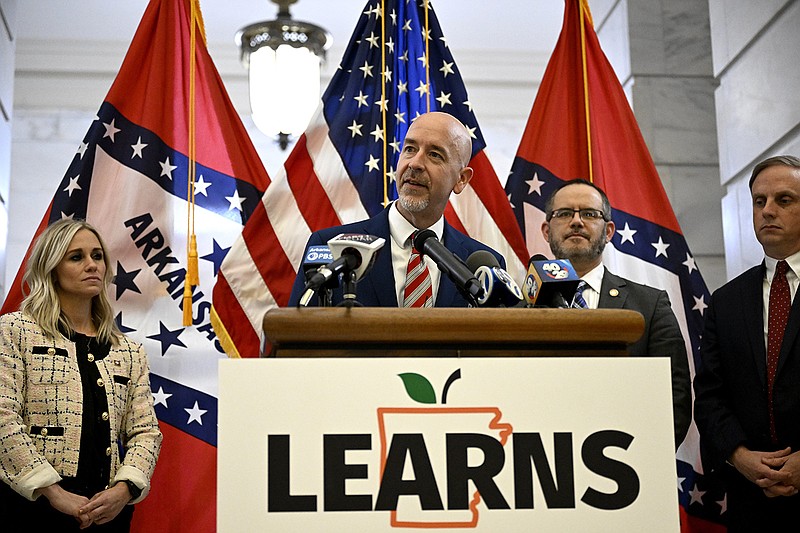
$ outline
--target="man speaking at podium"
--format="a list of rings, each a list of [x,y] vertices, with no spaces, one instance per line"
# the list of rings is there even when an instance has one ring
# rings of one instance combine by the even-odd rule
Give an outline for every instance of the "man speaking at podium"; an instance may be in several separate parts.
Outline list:
[[[387,244],[379,251],[373,266],[358,283],[357,301],[364,306],[399,307],[466,307],[468,302],[449,278],[441,273],[430,257],[421,255],[413,248],[412,237],[420,230],[431,229],[446,248],[464,260],[475,251],[484,250],[491,252],[505,269],[505,261],[499,253],[454,229],[444,219],[443,214],[451,193],[460,194],[472,177],[473,171],[468,165],[473,150],[468,130],[453,116],[439,111],[421,115],[413,121],[406,134],[397,167],[397,188],[399,199],[370,219],[313,232],[305,246],[324,245],[332,238],[342,233],[366,234],[384,238]],[[306,281],[303,265],[300,265],[288,304],[295,307],[303,294]],[[341,288],[333,291],[332,304],[336,305],[343,300]]]
[[[628,347],[629,355],[670,356],[671,363],[675,447],[679,446],[687,434],[691,419],[691,385],[685,344],[666,292],[627,280],[608,271],[602,263],[603,250],[614,234],[615,226],[611,218],[611,207],[605,192],[587,180],[577,179],[566,182],[554,191],[545,204],[546,221],[542,225],[542,233],[556,259],[569,259],[581,280],[572,307],[627,309],[636,311],[644,316],[645,326],[642,337]]]

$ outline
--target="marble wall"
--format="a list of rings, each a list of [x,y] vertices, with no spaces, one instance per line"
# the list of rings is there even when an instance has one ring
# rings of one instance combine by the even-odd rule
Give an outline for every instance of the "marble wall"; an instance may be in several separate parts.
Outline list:
[[[727,276],[732,277],[761,261],[764,253],[754,236],[751,221],[751,203],[748,185],[749,175],[755,163],[769,156],[786,153],[800,156],[800,71],[797,67],[797,54],[800,49],[800,2],[796,0],[760,0],[756,3],[745,0],[709,0],[712,33],[713,65],[719,84],[715,94],[721,183],[726,191],[723,200],[723,223]]]
[[[713,290],[726,281],[725,277],[721,201],[724,190],[720,187],[717,148],[717,130],[714,101],[716,81],[713,77],[708,6],[707,1],[689,0],[598,0],[590,3],[594,21],[603,48],[627,93],[638,122],[690,249],[709,289]]]

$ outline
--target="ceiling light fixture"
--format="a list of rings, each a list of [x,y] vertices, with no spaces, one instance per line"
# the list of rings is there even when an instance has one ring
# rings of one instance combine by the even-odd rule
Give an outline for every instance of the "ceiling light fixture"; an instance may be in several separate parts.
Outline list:
[[[280,7],[276,20],[254,23],[239,30],[235,38],[240,50],[242,63],[249,69],[249,97],[253,121],[262,132],[277,139],[281,148],[285,149],[292,138],[296,138],[304,132],[320,101],[320,69],[327,50],[332,45],[332,37],[327,31],[317,25],[292,19],[288,7],[298,0],[271,0]]]

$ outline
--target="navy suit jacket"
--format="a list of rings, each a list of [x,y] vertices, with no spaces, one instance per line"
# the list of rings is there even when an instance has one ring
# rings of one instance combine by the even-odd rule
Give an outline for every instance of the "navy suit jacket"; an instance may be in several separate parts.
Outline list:
[[[673,405],[675,445],[679,446],[687,434],[691,421],[692,407],[691,382],[685,342],[665,291],[633,282],[613,274],[605,269],[601,287],[598,308],[627,309],[636,311],[644,316],[645,326],[642,337],[628,347],[629,354],[635,356],[669,356],[671,363],[671,374]]]
[[[780,353],[773,389],[773,405],[778,443],[771,441],[767,393],[767,378],[764,324],[763,282],[767,268],[763,263],[738,276],[714,292],[705,313],[705,324],[701,347],[701,361],[694,380],[695,400],[695,420],[699,431],[701,454],[706,471],[721,475],[726,484],[728,499],[728,522],[739,531],[776,531],[783,524],[800,521],[800,496],[767,498],[758,487],[725,462],[740,444],[754,451],[773,451],[789,447],[795,452],[800,448],[800,344],[797,339],[800,328],[800,298],[794,297]]]
[[[377,257],[372,268],[357,284],[357,301],[367,307],[398,307],[394,274],[392,263],[388,212],[391,205],[372,218],[349,224],[328,228],[312,233],[306,245],[306,250],[313,245],[324,245],[332,238],[341,233],[369,234],[386,239],[386,243],[377,253]],[[502,268],[506,268],[504,258],[496,251],[456,230],[445,221],[443,235],[443,245],[464,261],[474,252],[480,250],[488,251],[496,257]],[[465,307],[469,304],[460,293],[453,282],[446,275],[441,274],[435,303],[435,307]],[[303,293],[305,277],[301,264],[287,306],[296,306]],[[332,304],[336,305],[343,300],[341,287],[333,291]],[[316,304],[316,298],[311,300]]]
[[[771,443],[767,399],[766,356],[763,317],[763,281],[767,267],[763,263],[742,274],[714,292],[705,314],[705,327],[701,347],[701,364],[696,374],[694,386],[696,395],[695,417],[701,438],[701,449],[706,467],[719,468],[741,443],[751,450],[771,451],[790,446],[794,452],[800,448],[800,345],[797,340],[800,329],[800,298],[794,298],[785,332],[773,388],[773,398],[778,444]]]

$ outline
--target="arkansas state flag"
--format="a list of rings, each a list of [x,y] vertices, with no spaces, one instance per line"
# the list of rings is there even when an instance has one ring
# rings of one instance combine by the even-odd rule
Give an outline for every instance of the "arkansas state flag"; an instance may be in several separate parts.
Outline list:
[[[324,94],[318,112],[266,192],[257,211],[226,258],[214,294],[214,306],[221,322],[216,331],[230,334],[229,353],[258,354],[261,323],[266,308],[286,304],[310,232],[327,227],[369,218],[396,197],[394,175],[401,146],[410,123],[420,114],[430,111],[443,111],[457,117],[470,130],[474,147],[470,164],[475,173],[468,187],[460,195],[452,195],[445,216],[451,225],[503,253],[511,273],[521,277],[528,258],[523,239],[503,189],[484,151],[485,144],[459,71],[430,2],[399,0],[369,0],[361,13],[339,67]]]
[[[604,262],[610,270],[629,279],[666,290],[687,343],[692,377],[697,360],[704,313],[709,293],[683,236],[623,90],[597,39],[586,0],[567,0],[562,31],[541,83],[506,186],[507,192],[531,253],[551,254],[541,235],[540,228],[545,219],[544,202],[558,184],[576,178],[590,179],[608,194],[617,230],[604,256]],[[682,531],[721,531],[726,509],[725,496],[720,487],[704,476],[699,456],[699,438],[694,423],[677,453],[678,485]]]
[[[228,97],[203,41],[203,26],[196,0],[151,0],[116,79],[58,187],[41,227],[64,217],[84,218],[97,227],[108,245],[116,276],[108,291],[122,331],[144,345],[150,361],[153,394],[164,441],[149,495],[134,511],[134,530],[142,532],[212,532],[216,525],[217,362],[225,355],[210,324],[212,288],[221,262],[270,180]],[[182,297],[187,264],[187,191],[192,137],[196,155],[194,228],[197,235],[200,285],[192,291],[191,327],[183,326]],[[16,310],[21,298],[19,275],[1,311]],[[197,136],[190,136],[190,115],[193,111]]]

